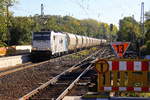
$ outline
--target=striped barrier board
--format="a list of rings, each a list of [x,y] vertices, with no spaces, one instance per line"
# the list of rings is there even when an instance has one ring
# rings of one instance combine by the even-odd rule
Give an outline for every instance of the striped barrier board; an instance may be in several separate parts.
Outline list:
[[[109,70],[112,71],[150,71],[150,67],[148,66],[150,66],[150,62],[148,61],[108,61],[109,66]]]
[[[99,87],[99,90],[102,91],[117,91],[115,92],[119,91],[123,91],[121,92],[127,91],[132,92],[136,91],[137,92],[149,92],[150,91],[150,87],[109,87],[103,86],[105,87]]]
[[[95,64],[95,68],[98,73],[98,91],[117,91],[115,92],[120,91],[137,92],[150,92],[150,60],[103,60],[99,59],[101,60],[97,60]],[[108,63],[108,67],[107,65]]]

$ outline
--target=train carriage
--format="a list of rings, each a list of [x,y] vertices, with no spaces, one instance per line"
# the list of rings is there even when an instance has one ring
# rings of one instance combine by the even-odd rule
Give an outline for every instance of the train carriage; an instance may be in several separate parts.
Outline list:
[[[51,47],[52,55],[55,54],[59,54],[59,56],[61,52],[62,53],[68,51],[68,47],[66,46],[68,46],[67,39],[66,35],[58,32],[59,33],[56,33],[52,31],[51,34],[52,32],[51,37]]]
[[[77,45],[77,39],[76,35],[68,33],[65,33],[67,37],[68,46],[68,50],[71,50],[72,51],[76,49]]]
[[[82,48],[83,44],[83,40],[82,36],[76,35],[77,39],[77,44],[76,48],[78,49]]]
[[[93,46],[100,45],[101,42],[106,42],[105,40],[97,39],[84,36],[77,35],[64,32],[63,33],[59,32],[49,31],[43,31],[41,32],[34,32],[33,34],[32,45],[31,58],[35,59],[41,57],[48,58],[46,57],[51,57],[53,55],[57,55],[57,54],[59,55],[65,52],[71,51],[75,51],[80,49],[89,47]]]
[[[87,40],[85,36],[82,36],[83,42],[82,47],[85,48],[87,44]]]
[[[47,52],[49,55],[53,55],[58,53],[59,55],[59,53],[68,51],[68,46],[67,39],[66,35],[58,32],[59,33],[56,33],[52,31],[53,32],[36,32],[33,34],[32,49],[32,53],[37,52],[37,50],[39,54],[40,52],[43,53],[43,51]]]

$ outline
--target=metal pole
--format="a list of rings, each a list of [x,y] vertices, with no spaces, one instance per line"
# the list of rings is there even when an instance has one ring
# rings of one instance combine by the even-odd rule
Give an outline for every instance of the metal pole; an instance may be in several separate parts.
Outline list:
[[[135,38],[134,29],[135,28],[134,25],[135,27],[134,22],[134,15],[132,15],[132,23],[133,27],[132,38],[133,44],[135,42]]]
[[[9,7],[12,5],[8,3],[6,3],[6,19],[7,23],[6,21],[7,29],[7,33],[8,45],[10,45],[10,38],[9,25]]]
[[[44,15],[44,6],[45,5],[41,4],[41,17],[45,16]]]
[[[113,28],[113,24],[110,24],[110,42],[112,42],[112,34]]]
[[[141,5],[141,16],[140,21],[142,33],[142,46],[144,43],[145,34],[144,23],[144,2],[142,2]]]

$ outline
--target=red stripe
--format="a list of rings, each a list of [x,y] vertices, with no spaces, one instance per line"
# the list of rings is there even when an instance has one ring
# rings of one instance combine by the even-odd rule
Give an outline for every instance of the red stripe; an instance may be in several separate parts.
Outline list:
[[[127,70],[133,71],[134,69],[134,62],[132,61],[127,61]]]
[[[119,89],[119,87],[112,87],[113,92],[114,91],[118,91]]]
[[[142,71],[148,71],[148,67],[149,63],[148,61],[142,61]]]
[[[112,70],[119,70],[119,61],[112,61]]]
[[[132,87],[127,87],[127,91],[133,91],[135,89]]]
[[[146,91],[144,92],[149,91],[149,88],[147,87],[142,87],[142,91]]]
[[[99,89],[103,91],[104,89],[104,87],[99,87]]]

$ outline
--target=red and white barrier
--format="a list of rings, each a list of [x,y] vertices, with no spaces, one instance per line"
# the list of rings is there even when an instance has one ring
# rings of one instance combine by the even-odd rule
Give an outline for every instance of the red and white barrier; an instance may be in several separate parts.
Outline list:
[[[109,65],[109,71],[150,71],[150,61],[108,61]]]
[[[132,91],[137,92],[149,92],[150,90],[150,88],[148,87],[100,87],[99,89],[102,91],[129,91],[134,92]]]

